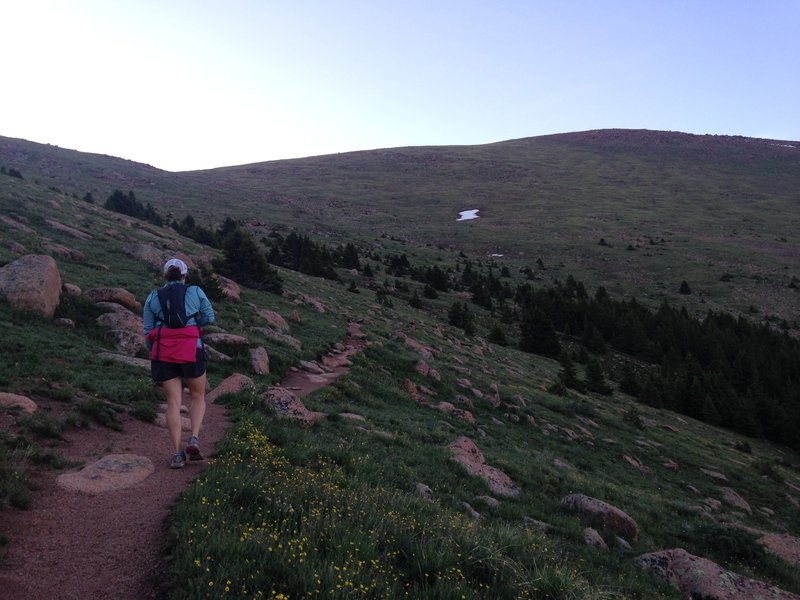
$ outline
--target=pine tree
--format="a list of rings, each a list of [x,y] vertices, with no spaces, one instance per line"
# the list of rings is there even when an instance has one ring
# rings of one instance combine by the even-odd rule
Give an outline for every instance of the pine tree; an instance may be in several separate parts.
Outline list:
[[[578,379],[574,365],[568,353],[563,351],[559,357],[559,361],[561,365],[561,370],[558,376],[560,381],[564,384],[565,387],[579,391],[584,391],[585,387],[584,383]]]
[[[586,386],[589,391],[595,392],[604,395],[611,395],[613,392],[612,388],[606,383],[601,364],[597,360],[591,359],[587,365],[586,370]]]
[[[538,306],[528,306],[525,310],[520,327],[520,340],[519,345],[521,350],[532,353],[550,357],[557,357],[562,350],[556,333],[551,321]]]

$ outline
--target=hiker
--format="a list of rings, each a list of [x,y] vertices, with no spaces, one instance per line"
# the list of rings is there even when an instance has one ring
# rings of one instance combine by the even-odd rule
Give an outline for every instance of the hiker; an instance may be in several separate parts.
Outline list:
[[[210,301],[200,287],[185,285],[188,268],[185,262],[177,258],[172,258],[165,263],[163,268],[166,285],[151,292],[144,304],[143,321],[147,347],[150,351],[152,379],[161,386],[167,397],[166,424],[174,449],[170,464],[171,468],[184,468],[188,454],[189,460],[202,460],[199,437],[206,406],[205,400],[207,355],[201,338],[201,326],[214,323],[215,317]],[[189,414],[191,425],[191,435],[185,448],[181,449],[181,425],[182,383],[184,379],[188,386],[191,399]]]

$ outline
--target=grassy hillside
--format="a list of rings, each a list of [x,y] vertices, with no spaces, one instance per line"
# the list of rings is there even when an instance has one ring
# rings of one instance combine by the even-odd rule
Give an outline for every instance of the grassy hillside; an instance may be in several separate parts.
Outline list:
[[[534,267],[539,258],[546,268],[545,279],[574,275],[590,284],[606,286],[610,291],[657,305],[663,298],[675,299],[681,282],[687,280],[695,294],[681,300],[698,313],[716,308],[797,322],[797,291],[789,287],[797,273],[800,172],[800,143],[662,132],[605,130],[525,139],[480,146],[396,148],[271,162],[186,173],[168,173],[137,163],[3,138],[0,147],[0,163],[20,170],[25,177],[82,197],[88,190],[101,202],[115,189],[134,190],[138,198],[179,219],[189,212],[202,224],[216,226],[227,216],[263,223],[265,233],[274,227],[295,228],[330,239],[382,244],[385,236],[405,240],[410,251],[463,251],[473,255],[503,254],[501,261],[515,268]],[[459,210],[480,208],[480,219],[456,223]]]
[[[588,132],[470,147],[394,149],[260,164],[190,173],[169,173],[128,161],[5,139],[0,140],[0,166],[17,169],[24,178],[0,176],[0,265],[25,253],[53,253],[63,281],[83,287],[124,287],[141,300],[158,281],[158,268],[137,257],[136,249],[185,253],[198,262],[221,254],[166,229],[104,210],[101,203],[114,189],[128,190],[179,220],[189,211],[201,224],[216,225],[229,215],[246,220],[257,234],[296,228],[330,244],[356,241],[376,276],[340,270],[340,283],[283,270],[285,297],[244,288],[241,302],[218,302],[219,327],[268,348],[272,374],[255,377],[244,353],[209,368],[212,386],[236,371],[254,376],[258,389],[226,399],[236,423],[218,459],[177,504],[167,538],[164,593],[167,598],[264,597],[575,598],[676,598],[680,595],[632,566],[632,556],[677,546],[736,571],[800,594],[798,572],[755,542],[764,533],[800,534],[800,457],[792,451],[640,404],[615,387],[612,396],[558,389],[559,362],[513,349],[518,333],[507,327],[511,346],[486,341],[498,318],[470,302],[476,321],[474,336],[447,323],[453,301],[469,302],[467,292],[444,292],[414,308],[409,299],[423,284],[405,277],[387,277],[385,263],[366,256],[371,249],[384,255],[406,253],[418,264],[460,269],[459,251],[475,261],[498,253],[514,284],[530,281],[519,269],[528,266],[537,286],[573,274],[593,289],[603,284],[613,296],[633,295],[654,304],[666,297],[697,312],[720,307],[756,318],[783,318],[797,332],[797,231],[798,149],[779,142],[647,132]],[[73,319],[74,329],[18,312],[0,300],[0,391],[28,395],[44,408],[33,416],[0,409],[0,500],[4,524],[35,498],[35,472],[73,468],[60,457],[61,434],[66,428],[118,427],[121,411],[151,419],[158,396],[142,371],[107,359],[113,345],[96,320],[103,310],[82,298],[63,296],[56,317]],[[370,344],[355,360],[350,374],[307,398],[306,405],[329,416],[310,428],[277,420],[260,395],[301,359],[317,359],[345,336],[345,324],[358,320]],[[585,523],[559,504],[571,492],[593,496],[617,506],[636,520],[642,532],[629,549],[610,528],[597,527],[611,550],[600,551],[583,543]],[[501,497],[452,460],[448,446],[462,435],[474,440],[489,465],[503,470],[520,490],[518,497]],[[259,308],[301,313],[291,332],[303,345],[300,351],[251,329]],[[324,302],[324,314],[292,301],[302,293]],[[480,220],[455,223],[458,210],[480,208]],[[14,544],[13,526],[0,531],[2,545]],[[447,410],[443,402],[474,415],[474,422]],[[694,294],[678,295],[680,281],[690,282]],[[418,483],[431,488],[431,500],[420,497]],[[735,505],[726,487],[749,503]],[[422,360],[441,376],[423,375]],[[375,294],[387,280],[388,296]]]

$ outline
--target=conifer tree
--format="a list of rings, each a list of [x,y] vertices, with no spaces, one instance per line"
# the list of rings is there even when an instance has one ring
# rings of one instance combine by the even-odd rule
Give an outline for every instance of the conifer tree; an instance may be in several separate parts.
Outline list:
[[[595,359],[591,359],[587,365],[586,370],[586,386],[589,391],[595,392],[604,395],[611,395],[613,391],[611,387],[606,383],[601,364]]]

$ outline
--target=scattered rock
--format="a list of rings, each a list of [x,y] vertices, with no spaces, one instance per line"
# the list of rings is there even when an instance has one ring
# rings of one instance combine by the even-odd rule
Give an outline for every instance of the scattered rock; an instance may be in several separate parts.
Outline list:
[[[70,236],[84,241],[88,241],[94,239],[91,235],[78,229],[66,225],[51,219],[47,219],[46,222],[53,228]]]
[[[606,543],[597,531],[591,527],[587,527],[582,531],[583,539],[585,544],[607,552],[609,549]]]
[[[516,497],[521,492],[507,474],[500,470],[487,464],[483,455],[475,443],[466,436],[461,436],[448,446],[453,455],[453,460],[463,465],[470,474],[480,477],[486,481],[492,492],[498,495]]]
[[[136,358],[132,356],[108,352],[101,352],[97,355],[103,359],[124,364],[138,368],[150,369],[150,361],[146,359]]]
[[[157,426],[163,428],[167,428],[166,416],[163,412],[156,415],[154,423]],[[191,431],[192,428],[190,419],[182,416],[180,420],[181,420],[181,431]]]
[[[553,459],[553,464],[558,468],[564,470],[575,470],[575,467],[573,465],[566,461],[557,457]]]
[[[747,598],[768,598],[772,600],[800,600],[800,596],[781,590],[761,581],[747,578],[738,574],[724,569],[710,560],[692,555],[680,548],[676,548],[641,555],[634,559],[634,564],[655,576],[668,582],[686,597],[707,600],[741,600]]]
[[[638,459],[631,457],[627,455],[623,455],[623,459],[638,470],[643,474],[648,475],[652,475],[652,470],[648,467],[642,464]]]
[[[662,428],[672,432],[674,433],[678,433],[679,431],[677,428],[671,425],[667,424],[662,424]]]
[[[74,320],[66,318],[57,318],[52,322],[58,326],[68,328],[74,328],[75,324]]]
[[[474,498],[473,497],[472,504],[482,504],[487,507],[494,509],[500,507],[500,501],[490,496],[486,495],[482,495]]]
[[[214,275],[215,280],[220,284],[222,294],[228,299],[235,302],[239,302],[241,298],[241,287],[234,281],[221,275]]]
[[[250,349],[249,351],[250,359],[250,363],[253,370],[257,375],[268,375],[270,371],[269,362],[269,356],[267,350],[260,346],[259,347]]]
[[[243,390],[250,389],[255,389],[255,384],[251,378],[239,373],[235,373],[224,380],[215,388],[206,395],[207,402],[213,402],[224,395],[237,393]]]
[[[800,539],[787,534],[783,534],[771,533],[760,538],[756,541],[763,546],[770,552],[785,561],[789,564],[800,567]]]
[[[544,533],[548,532],[552,529],[551,525],[545,522],[525,516],[523,519],[524,523]]]
[[[317,363],[313,361],[300,360],[299,363],[300,368],[307,372],[319,375],[326,373],[326,371]]]
[[[0,215],[0,221],[16,229],[25,233],[33,234],[37,233],[34,230],[13,218],[9,216],[4,215]]]
[[[294,309],[291,313],[289,319],[293,322],[299,323],[300,321],[300,315],[298,310]]]
[[[482,519],[481,514],[476,511],[470,504],[466,502],[462,502],[462,506],[466,514],[474,520],[478,520]]]
[[[420,354],[424,359],[429,360],[434,359],[434,352],[433,348],[427,346],[413,339],[402,332],[398,332],[397,336],[402,339],[407,346]]]
[[[588,521],[590,525],[598,524],[611,530],[628,540],[636,540],[639,533],[639,527],[635,520],[618,508],[601,500],[581,494],[571,494],[561,499],[560,503],[562,507],[575,512]]]
[[[123,252],[130,257],[145,263],[160,270],[164,264],[165,255],[163,251],[159,250],[152,246],[144,244],[137,243],[135,244],[128,244],[122,247]]]
[[[675,471],[673,472],[678,472],[680,468],[678,463],[675,462],[671,460],[668,460],[663,463],[662,462],[662,466],[668,470]]]
[[[752,514],[752,510],[748,502],[741,497],[736,491],[729,487],[719,487],[723,494],[723,500],[732,506],[739,508],[745,511],[749,514]]]
[[[622,550],[626,550],[628,551],[632,549],[631,545],[625,540],[624,539],[619,537],[620,536],[615,536],[615,542],[618,548],[621,548]]]
[[[239,348],[248,346],[250,342],[248,339],[242,336],[228,333],[208,333],[203,336],[205,341],[216,346],[217,345],[230,348]]]
[[[13,307],[20,310],[37,313],[48,319],[53,317],[59,301],[62,283],[60,274],[55,261],[52,257],[45,255],[26,255],[0,268],[0,296],[4,296]]]
[[[339,416],[345,418],[362,422],[366,421],[365,417],[359,414],[347,412],[342,412],[344,413],[339,413]]]
[[[217,362],[229,362],[233,359],[230,356],[219,351],[206,343],[204,346],[210,361]]]
[[[434,496],[432,489],[428,486],[422,483],[416,483],[416,489],[417,493],[422,497],[427,500],[433,500]]]
[[[64,283],[62,286],[62,292],[68,295],[75,296],[82,296],[82,291],[80,287],[76,285],[69,283]]]
[[[43,250],[50,254],[66,259],[80,262],[85,260],[86,258],[84,253],[53,242],[43,241],[41,245]]]
[[[21,244],[13,240],[9,240],[6,244],[9,249],[12,252],[18,255],[23,255],[28,253],[26,248]]]
[[[721,509],[722,504],[719,500],[712,498],[706,498],[703,502],[710,510],[717,511]]]
[[[719,472],[707,469],[702,468],[699,470],[705,474],[710,477],[718,480],[728,482],[727,476]]]
[[[292,392],[285,388],[279,387],[272,387],[267,389],[262,396],[267,407],[273,410],[279,418],[285,418],[299,421],[304,424],[308,425],[312,425],[318,420],[325,417],[325,413],[310,411],[305,406]]]
[[[94,288],[84,291],[83,296],[96,303],[105,302],[118,304],[130,310],[138,313],[142,311],[142,305],[137,301],[132,293],[122,288],[100,287],[102,288]]]
[[[317,312],[322,313],[326,313],[326,308],[322,302],[317,298],[304,294],[300,294],[295,300],[294,302],[300,304],[304,304],[312,306]]]
[[[432,405],[432,408],[452,415],[463,419],[471,423],[475,423],[475,419],[473,414],[467,410],[457,408],[451,403],[442,401],[435,405]]]
[[[289,346],[297,350],[301,350],[301,341],[287,334],[279,332],[269,327],[251,327],[252,331],[259,333],[270,339]]]
[[[65,490],[84,493],[91,495],[130,487],[140,482],[153,473],[155,469],[151,460],[147,457],[130,454],[113,454],[104,457],[76,472],[62,474],[56,478],[57,484]]]
[[[0,392],[0,407],[5,408],[18,408],[29,415],[39,410],[37,404],[31,399],[25,396],[9,393]]]
[[[701,493],[699,489],[694,486],[690,484],[687,484],[687,489],[696,495],[701,495]]]
[[[256,313],[259,317],[263,319],[273,328],[284,333],[288,332],[290,328],[288,323],[281,315],[274,311],[262,308],[257,310]]]

